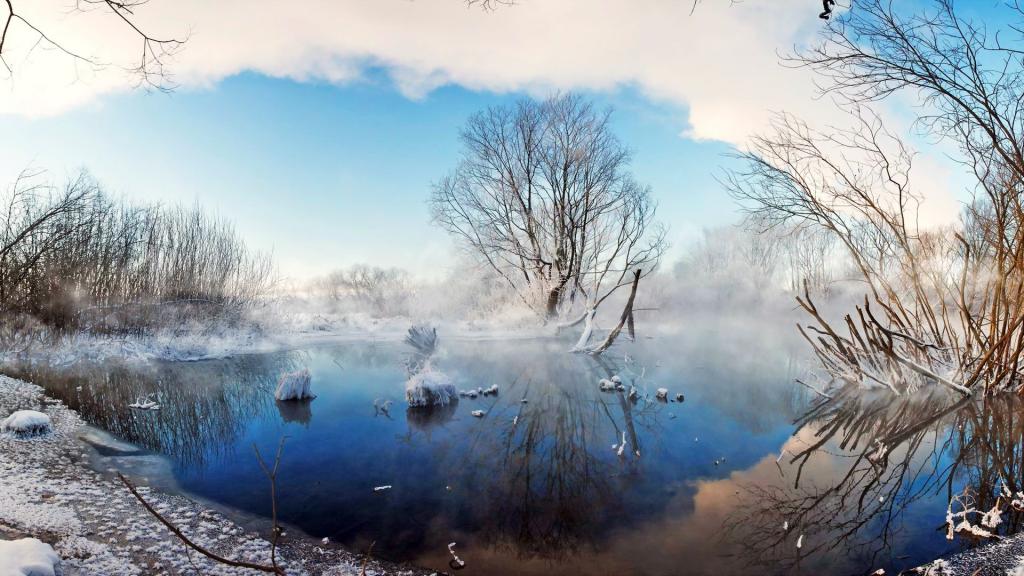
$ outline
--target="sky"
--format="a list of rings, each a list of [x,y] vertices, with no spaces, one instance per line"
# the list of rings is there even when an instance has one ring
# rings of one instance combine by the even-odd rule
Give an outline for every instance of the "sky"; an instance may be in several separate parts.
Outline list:
[[[5,186],[25,168],[44,169],[55,183],[85,168],[111,193],[135,201],[200,205],[232,220],[250,246],[273,253],[283,275],[306,278],[359,262],[406,268],[421,276],[440,276],[456,258],[450,240],[430,222],[426,201],[432,184],[455,166],[459,154],[458,131],[470,114],[486,107],[573,89],[614,110],[613,130],[634,151],[633,173],[650,186],[674,247],[668,260],[678,259],[703,228],[736,223],[740,212],[714,177],[731,164],[728,155],[765,127],[773,112],[793,111],[817,126],[841,121],[830,101],[818,97],[810,72],[781,67],[778,55],[811,40],[819,24],[815,2],[804,0],[703,1],[694,10],[683,0],[520,0],[516,5],[487,11],[458,0],[309,0],[282,11],[277,1],[152,0],[137,11],[140,25],[156,34],[189,37],[183,48],[166,62],[177,89],[169,93],[140,90],[122,68],[131,65],[139,47],[137,40],[105,12],[70,12],[66,0],[40,0],[24,7],[26,17],[70,48],[110,65],[93,70],[37,43],[30,29],[12,29],[4,55],[14,71],[0,83],[0,167],[0,185]],[[937,222],[954,217],[963,192],[954,171],[939,153],[924,157],[921,181]],[[888,111],[897,127],[913,121],[912,109]]]

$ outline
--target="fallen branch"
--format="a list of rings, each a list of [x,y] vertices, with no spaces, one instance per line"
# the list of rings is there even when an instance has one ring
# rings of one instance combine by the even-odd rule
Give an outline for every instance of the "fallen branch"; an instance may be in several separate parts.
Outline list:
[[[612,346],[624,326],[628,323],[629,327],[630,336],[634,338],[633,321],[633,306],[641,274],[641,269],[634,270],[634,278],[632,284],[631,291],[618,324],[607,336],[601,344],[588,350],[591,355],[597,355],[602,353]]]
[[[274,566],[269,566],[225,558],[213,552],[194,542],[177,527],[158,512],[144,499],[133,484],[122,474],[118,471],[117,475],[120,480],[145,509],[183,542],[188,547],[221,564],[243,568],[247,568],[267,573],[285,575],[284,569]]]

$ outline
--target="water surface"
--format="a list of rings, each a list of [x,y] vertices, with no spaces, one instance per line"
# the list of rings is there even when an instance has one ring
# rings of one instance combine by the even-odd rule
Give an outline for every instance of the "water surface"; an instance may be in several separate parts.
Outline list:
[[[187,492],[244,514],[269,514],[268,486],[255,457],[254,446],[268,459],[285,437],[278,486],[280,515],[286,523],[359,551],[373,545],[373,555],[451,572],[448,544],[454,542],[468,574],[864,574],[883,566],[890,574],[976,542],[946,539],[943,526],[949,495],[971,487],[983,505],[999,479],[1016,477],[1021,461],[1017,400],[992,401],[991,409],[960,403],[935,390],[893,402],[891,396],[849,393],[828,401],[793,383],[803,372],[798,347],[753,345],[728,337],[652,338],[620,346],[599,359],[566,353],[567,342],[555,339],[502,342],[445,341],[432,363],[466,389],[498,385],[500,393],[429,411],[406,408],[403,393],[409,348],[397,342],[348,342],[302,350],[202,362],[30,368],[23,373],[80,412],[86,420],[122,439],[167,456],[174,480]],[[310,402],[274,402],[271,391],[279,374],[302,367],[310,369],[317,398]],[[635,402],[623,391],[601,392],[597,382],[614,374],[640,392]],[[149,392],[158,396],[162,410],[142,413],[126,406]],[[662,386],[685,401],[656,401],[654,391]],[[1016,531],[1017,513],[1007,515],[1000,531]],[[877,458],[880,441],[889,447]]]

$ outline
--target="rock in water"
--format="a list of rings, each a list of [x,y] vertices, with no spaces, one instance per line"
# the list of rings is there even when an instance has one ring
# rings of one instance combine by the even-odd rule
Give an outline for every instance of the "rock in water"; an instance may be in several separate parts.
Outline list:
[[[656,391],[656,398],[659,400],[663,400],[661,401],[667,400],[668,394],[668,390],[664,388],[658,388]]]
[[[10,432],[16,435],[23,436],[31,436],[45,433],[51,430],[51,422],[48,415],[34,410],[19,410],[10,415],[0,423],[0,431],[5,432]]]
[[[303,369],[298,371],[283,374],[280,378],[274,395],[276,400],[293,400],[310,399],[315,398],[310,389],[311,379],[310,373],[308,369]]]

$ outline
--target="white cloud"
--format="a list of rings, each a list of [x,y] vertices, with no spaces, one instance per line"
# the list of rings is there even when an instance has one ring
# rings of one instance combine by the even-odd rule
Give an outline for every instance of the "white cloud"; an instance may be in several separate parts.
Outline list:
[[[689,108],[692,137],[742,143],[751,132],[759,129],[773,110],[797,111],[812,119],[829,116],[828,106],[813,99],[814,89],[808,72],[780,67],[777,55],[809,37],[820,22],[806,0],[754,0],[737,5],[723,0],[703,1],[692,16],[690,1],[671,0],[520,0],[517,5],[489,12],[466,6],[462,0],[326,0],[286,3],[264,1],[154,0],[137,10],[141,24],[155,35],[180,36],[191,30],[189,41],[171,65],[175,81],[184,89],[209,86],[230,75],[249,70],[276,77],[344,83],[358,79],[368,66],[385,69],[404,94],[417,98],[446,83],[494,91],[589,88],[601,90],[623,85],[635,86],[650,97]],[[130,79],[116,66],[93,72],[53,50],[39,49],[24,56],[37,37],[16,22],[6,52],[16,76],[0,94],[0,113],[50,116],[131,87]],[[66,46],[108,62],[132,64],[139,47],[135,38],[109,14],[98,11],[85,15],[67,12],[67,0],[40,0],[22,8]]]

